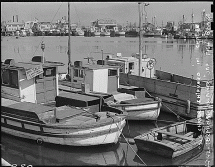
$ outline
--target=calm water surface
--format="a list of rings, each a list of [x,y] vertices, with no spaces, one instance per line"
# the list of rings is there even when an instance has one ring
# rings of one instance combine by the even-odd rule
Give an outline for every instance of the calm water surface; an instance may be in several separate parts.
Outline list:
[[[148,38],[143,38],[143,44],[142,49],[144,54],[145,52],[151,58],[156,58],[157,62],[155,68],[181,75],[189,77],[194,76],[192,77],[196,78],[198,72],[200,72],[202,80],[211,79],[213,76],[212,72],[213,66],[213,58],[211,54],[206,54],[205,43],[209,42],[207,41],[197,41],[193,39],[189,40],[179,39]],[[35,37],[22,37],[18,39],[14,37],[4,37],[1,43],[1,59],[4,60],[8,58],[13,58],[17,61],[30,61],[34,55],[42,55],[42,51],[40,47],[40,44],[43,39],[45,45],[45,54],[46,60],[59,61],[65,63],[65,66],[60,68],[61,73],[62,72],[66,71],[67,67],[68,59],[67,53],[68,49],[68,37],[63,36],[55,37],[51,36],[41,37]],[[122,53],[122,56],[131,56],[132,53],[139,53],[139,38],[117,37],[77,37],[71,36],[71,58],[72,62],[79,60],[86,61],[85,57],[93,57],[95,60],[102,59],[102,55],[101,50],[105,53],[103,54],[104,58],[109,54],[116,56],[116,53]],[[206,67],[208,67],[210,73],[207,73]],[[208,41],[212,44],[214,42]]]
[[[119,143],[115,145],[110,145],[98,147],[67,147],[48,145],[37,145],[34,141],[30,141],[12,137],[7,135],[2,135],[1,149],[3,158],[12,164],[41,165],[121,165],[145,165],[155,166],[178,165],[186,164],[187,165],[206,165],[205,160],[207,159],[211,160],[210,165],[213,164],[213,153],[212,146],[213,140],[211,140],[210,145],[205,146],[204,150],[196,150],[177,159],[171,160],[147,153],[138,151],[135,144],[129,146],[127,143]],[[192,77],[196,78],[198,71],[201,75],[201,79],[205,80],[213,78],[213,59],[212,54],[207,54],[205,46],[206,41],[185,40],[154,38],[143,38],[143,53],[147,53],[149,57],[156,58],[157,62],[155,68],[181,75],[188,77]],[[42,55],[39,43],[43,40],[45,44],[45,54],[46,60],[55,61],[59,61],[65,63],[64,67],[60,68],[60,72],[65,72],[67,68],[67,63],[68,37],[26,37],[17,39],[14,37],[3,37],[1,44],[1,61],[12,57],[16,62],[23,61],[30,61],[34,55]],[[71,37],[71,59],[73,62],[79,60],[86,61],[85,57],[93,57],[95,60],[102,59],[101,49],[104,53],[104,59],[109,54],[122,53],[122,56],[129,56],[133,53],[138,53],[139,47],[138,38],[116,37]],[[149,121],[129,121],[123,131],[123,134],[127,137],[134,137],[155,127],[153,123]],[[161,127],[176,121],[176,116],[164,113],[161,113],[158,120],[158,126]],[[205,154],[210,150],[210,155],[208,158]],[[143,162],[139,159],[136,153],[140,156]]]

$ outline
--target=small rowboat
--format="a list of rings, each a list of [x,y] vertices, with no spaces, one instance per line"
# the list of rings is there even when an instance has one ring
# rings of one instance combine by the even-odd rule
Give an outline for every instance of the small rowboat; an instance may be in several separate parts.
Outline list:
[[[145,151],[160,155],[169,158],[174,158],[184,154],[197,148],[202,149],[204,145],[204,140],[202,132],[202,126],[200,125],[184,121],[186,122],[181,122],[169,125],[165,127],[157,128],[151,131],[138,136],[134,138],[135,142],[137,146],[138,150]]]

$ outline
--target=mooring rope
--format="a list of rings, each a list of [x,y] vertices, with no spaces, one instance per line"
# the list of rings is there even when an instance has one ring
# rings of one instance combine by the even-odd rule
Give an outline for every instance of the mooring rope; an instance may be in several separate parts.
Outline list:
[[[182,118],[183,120],[187,120],[185,119],[184,118],[180,116],[171,109],[161,101],[161,102],[168,110],[169,108],[169,112],[170,111],[176,115],[178,119],[179,118]],[[144,88],[147,94],[151,97],[153,97],[148,91]]]
[[[126,145],[130,145],[129,146],[135,154],[146,167],[147,165],[146,164],[142,159],[135,151],[126,139],[126,138],[122,132],[121,134],[126,142],[128,144]],[[116,124],[119,130],[120,130],[120,129],[117,124]],[[113,119],[111,115],[110,117]]]

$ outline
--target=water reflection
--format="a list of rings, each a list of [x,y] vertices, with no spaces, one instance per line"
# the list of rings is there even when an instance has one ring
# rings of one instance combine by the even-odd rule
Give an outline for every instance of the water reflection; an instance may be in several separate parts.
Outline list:
[[[23,164],[30,165],[58,165],[62,166],[67,165],[115,165],[119,166],[126,165],[125,155],[124,151],[119,143],[115,145],[109,145],[93,147],[71,147],[51,145],[46,144],[41,146],[42,145],[37,145],[35,141],[24,140],[22,139],[10,136],[11,135],[2,134],[2,145],[1,149],[2,153],[2,157],[10,163],[19,165]]]

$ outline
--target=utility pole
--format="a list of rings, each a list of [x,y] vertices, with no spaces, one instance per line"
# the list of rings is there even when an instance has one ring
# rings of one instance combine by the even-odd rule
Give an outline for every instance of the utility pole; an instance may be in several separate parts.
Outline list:
[[[194,14],[193,13],[193,8],[192,10],[192,16],[191,14],[192,18],[192,32],[194,30],[193,21]]]

